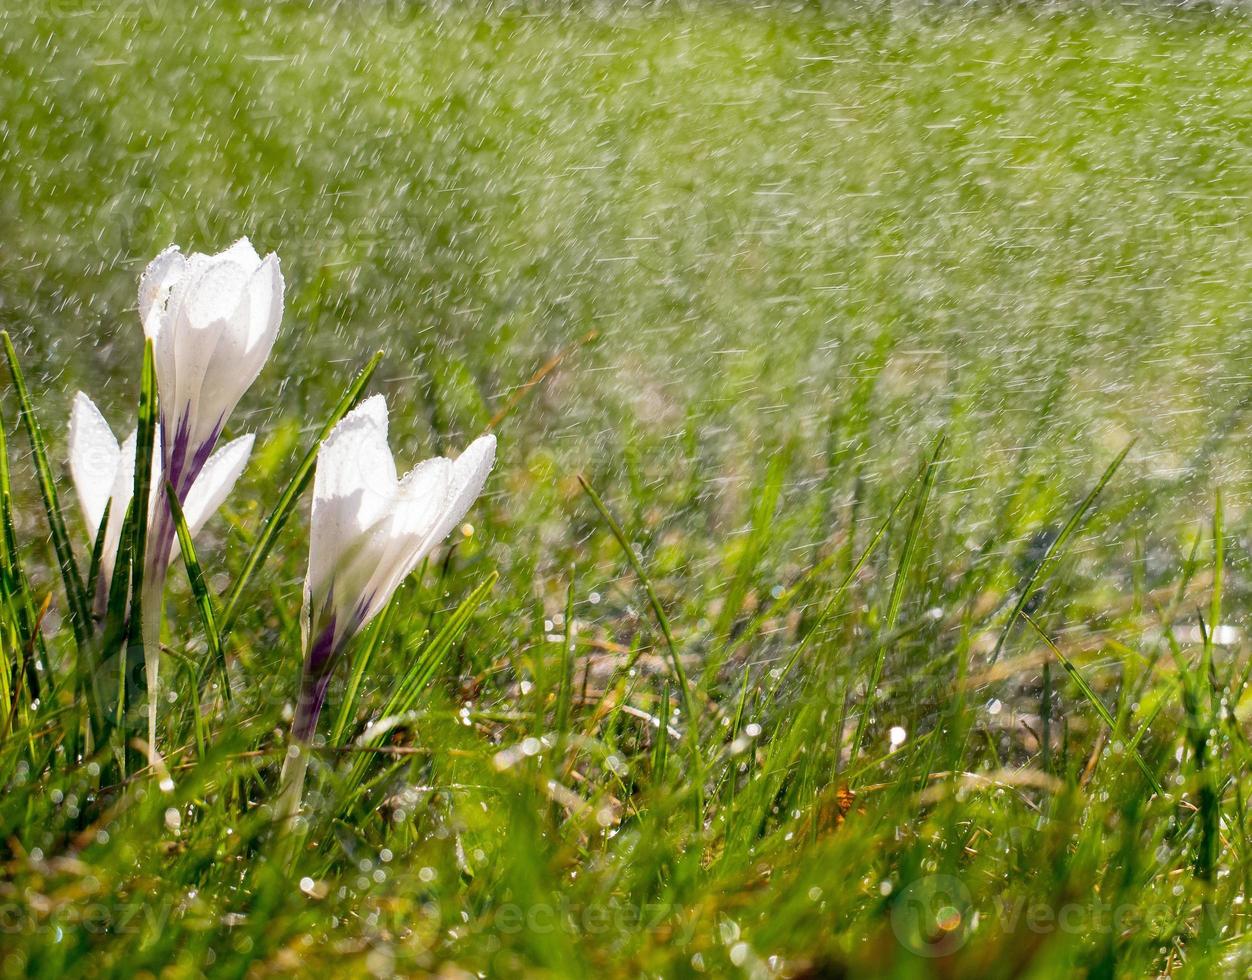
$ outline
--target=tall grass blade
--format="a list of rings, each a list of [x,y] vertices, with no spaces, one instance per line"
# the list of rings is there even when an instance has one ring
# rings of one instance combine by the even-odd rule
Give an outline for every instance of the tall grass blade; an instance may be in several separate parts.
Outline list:
[[[640,560],[621,527],[598,494],[583,475],[579,473],[578,478],[583,489],[615,537],[644,588],[650,605],[666,642],[675,679],[681,690],[683,709],[687,717],[687,739],[692,768],[690,779],[694,792],[697,834],[703,829],[704,801],[704,769],[699,736],[699,720],[694,699],[668,619],[652,584]]]
[[[141,379],[138,425],[136,435],[136,454],[132,500],[139,503],[133,508],[132,522],[129,642],[127,646],[127,677],[130,688],[127,692],[128,703],[133,703],[137,692],[140,667],[148,659],[159,658],[159,649],[145,652],[142,638],[144,581],[149,519],[148,502],[151,498],[152,463],[155,450],[157,418],[157,392],[153,341],[150,337],[145,343]]]
[[[91,553],[86,588],[86,592],[94,616],[96,612],[95,605],[95,598],[99,583],[99,576],[103,558],[103,551],[109,519],[114,502],[111,498],[106,503]]]
[[[1216,494],[1213,527],[1213,580],[1210,606],[1209,627],[1204,633],[1203,659],[1200,673],[1202,679],[1210,678],[1213,668],[1213,650],[1216,632],[1221,628],[1222,605],[1224,585],[1224,533],[1223,500],[1220,488]],[[1219,695],[1215,685],[1211,685],[1213,711],[1217,712]]]
[[[563,737],[568,733],[572,700],[573,672],[572,667],[573,645],[575,641],[574,626],[574,607],[576,584],[576,569],[571,565],[565,608],[565,615],[561,654],[559,660],[559,677],[555,710],[555,728],[559,736]]]
[[[208,647],[209,661],[217,667],[224,699],[229,703],[231,698],[230,686],[226,661],[218,630],[215,611],[183,512],[173,485],[167,480],[165,484],[165,492],[172,514],[176,535],[187,572],[190,586],[199,611]],[[194,685],[198,694],[204,673],[203,669],[196,673]]]
[[[762,485],[754,494],[750,529],[714,630],[716,637],[729,637],[748,591],[763,548],[769,534],[786,475],[790,452],[789,448],[772,456],[767,468]]]
[[[869,541],[820,612],[778,674],[768,692],[767,699],[772,701],[781,685],[798,663],[812,641],[819,633],[842,600],[856,577],[877,548],[900,509],[913,492],[912,482],[895,500],[890,510],[876,528]]]
[[[356,712],[365,673],[375,654],[383,636],[389,633],[398,603],[399,591],[391,599],[378,618],[361,653],[353,662],[352,671],[329,742],[333,746],[341,745],[348,726]]]
[[[39,486],[49,524],[54,548],[67,597],[70,623],[79,652],[79,671],[84,670],[91,629],[89,607],[83,583],[70,543],[47,453],[46,446],[10,336],[7,331],[0,331],[0,341],[3,345],[19,406],[19,416],[30,442]]]
[[[472,616],[493,588],[499,576],[497,572],[493,572],[464,599],[419,652],[382,709],[382,717],[391,718],[411,710],[453,646],[463,634]],[[370,761],[366,753],[354,760],[346,785],[346,796],[350,800],[360,788]],[[358,747],[367,748],[378,744],[382,736],[359,740]],[[341,729],[337,724],[341,735],[346,726],[346,721]]]
[[[1133,441],[1128,444],[1108,466],[1097,483],[1073,512],[1055,539],[1050,543],[1042,557],[1032,568],[1021,587],[1019,595],[989,659],[989,663],[993,665],[997,661],[1016,622],[1029,601],[1037,582],[1046,577],[1045,571],[1050,572],[1055,560],[1063,551],[1070,538],[1079,528],[1097,498],[1116,472],[1133,446]]]
[[[127,708],[127,694],[125,681],[128,658],[126,647],[129,630],[128,606],[134,542],[135,502],[132,498],[127,508],[123,523],[118,553],[109,585],[104,626],[102,633],[99,667],[92,674],[93,691],[99,703],[106,709],[112,704],[113,711],[110,716],[106,710],[101,712],[102,724],[122,726]],[[115,657],[118,663],[116,686],[111,703],[105,699],[101,684],[108,679],[102,672]]]
[[[941,434],[923,471],[921,488],[912,513],[890,593],[887,613],[878,641],[875,645],[875,657],[870,673],[864,701],[850,748],[850,763],[856,760],[875,701],[885,661],[889,636],[895,628],[912,564],[920,531],[941,463],[941,455],[946,443],[946,436]]]
[[[1117,734],[1118,726],[1112,714],[1073,663],[1064,655],[1041,627],[1028,613],[1022,612],[1021,616],[1035,631],[1073,680],[1075,684],[1113,734]],[[1161,784],[1136,747],[1140,739],[1136,738],[1128,747],[1137,765],[1156,793],[1161,796],[1165,795]]]
[[[454,644],[461,636],[468,625],[471,617],[492,590],[499,576],[499,572],[491,572],[458,606],[417,656],[384,708],[384,714],[392,715],[410,710]]]
[[[24,648],[31,643],[35,645],[45,677],[50,684],[54,681],[43,635],[36,627],[37,619],[29,585],[23,566],[17,540],[12,507],[12,494],[7,452],[7,421],[0,411],[0,569],[7,579],[8,601],[14,623],[18,632],[19,646]]]

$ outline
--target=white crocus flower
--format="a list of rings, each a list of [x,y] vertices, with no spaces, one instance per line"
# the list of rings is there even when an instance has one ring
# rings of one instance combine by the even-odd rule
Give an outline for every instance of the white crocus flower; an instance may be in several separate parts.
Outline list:
[[[102,545],[96,602],[98,612],[102,612],[114,568],[127,509],[133,496],[136,438],[133,431],[120,446],[105,419],[88,396],[79,391],[73,400],[69,428],[69,460],[71,473],[83,518],[94,544],[107,508],[109,512]],[[184,516],[193,538],[219,508],[238,479],[250,456],[254,437],[246,434],[216,451],[209,459],[187,493]],[[157,511],[156,502],[164,499],[161,459],[153,459],[149,513],[150,522]],[[169,555],[169,561],[177,555],[177,546],[174,542]]]
[[[435,458],[420,463],[400,479],[388,443],[388,414],[384,398],[374,395],[345,416],[330,433],[319,450],[312,503],[309,562],[305,585],[302,621],[305,657],[289,752],[284,768],[278,810],[289,819],[298,809],[307,758],[307,745],[311,742],[333,669],[349,641],[383,609],[401,583],[461,520],[480,493],[494,461],[496,438],[488,434],[474,441],[457,459]]]
[[[277,256],[271,253],[262,259],[245,237],[221,253],[210,256],[197,253],[185,256],[173,245],[150,262],[140,281],[138,307],[145,335],[153,341],[161,430],[159,449],[163,471],[185,510],[190,502],[190,491],[208,462],[226,420],[268,359],[282,318],[284,286]],[[159,654],[164,585],[175,534],[168,505],[156,507],[146,555],[142,629],[149,702],[149,736],[155,752]]]
[[[284,286],[277,256],[271,253],[262,260],[245,237],[213,257],[197,253],[184,257],[176,245],[164,250],[147,266],[139,286],[139,312],[145,335],[153,340],[161,416],[165,437],[162,448],[163,462],[181,499],[210,452],[226,420],[268,359],[282,318]]]

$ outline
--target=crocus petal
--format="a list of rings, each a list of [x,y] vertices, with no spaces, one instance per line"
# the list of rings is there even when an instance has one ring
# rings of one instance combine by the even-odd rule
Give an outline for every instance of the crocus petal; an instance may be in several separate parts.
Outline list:
[[[241,320],[246,321],[248,306],[246,291],[250,273],[243,267],[231,261],[211,263],[188,289],[184,309],[186,321],[176,324],[175,348],[177,400],[174,416],[166,416],[181,425],[184,418],[188,420],[191,453],[220,427],[252,379],[242,384],[238,369],[239,345],[232,342]]]
[[[248,461],[254,444],[254,435],[249,434],[232,441],[215,452],[209,459],[191,487],[183,504],[184,517],[190,533],[194,537],[209,519],[222,505],[237,481]]]
[[[475,440],[453,463],[447,504],[439,524],[433,534],[433,545],[443,540],[461,521],[481,492],[494,463],[496,447],[495,435],[485,435]]]
[[[366,545],[342,573],[336,573],[337,607],[341,610],[338,620],[343,628],[354,630],[362,628],[384,607],[399,586],[439,539],[434,536],[448,503],[452,464],[446,458],[435,458],[420,463],[401,481],[391,512],[370,531]]]
[[[110,513],[109,532],[120,542],[121,525],[125,516],[125,511],[133,496],[135,467],[137,450],[137,434],[133,430],[121,445],[120,459],[112,492],[115,503]],[[150,526],[156,513],[158,500],[163,500],[164,488],[162,463],[159,452],[154,452],[151,466],[148,517]],[[159,447],[161,434],[158,426],[155,445]]]
[[[127,511],[133,497],[137,437],[133,431],[121,444],[119,461],[110,490],[110,494],[113,502],[110,512],[104,540],[103,553],[109,560],[107,564],[102,560],[102,574],[106,569],[111,576],[112,566],[120,547],[122,533]]]
[[[261,263],[261,259],[246,235],[239,239],[224,251],[210,258],[219,261],[228,261],[242,266],[250,273],[256,270]]]
[[[254,378],[269,356],[280,325],[283,313],[283,299],[285,286],[277,254],[269,253],[256,269],[249,283],[249,297],[250,315],[248,349],[250,369]]]
[[[276,256],[269,255],[250,275],[242,289],[239,304],[228,321],[218,331],[218,340],[201,380],[200,417],[205,438],[211,434],[234,408],[244,393],[253,383],[269,357],[281,322],[283,285]]]
[[[82,513],[90,535],[96,535],[112,492],[121,453],[118,443],[107,423],[90,398],[80,391],[74,396],[69,423],[69,461],[71,474]]]
[[[177,247],[172,245],[159,254],[147,267],[140,279],[139,294],[139,313],[145,336],[153,341],[155,366],[162,397],[171,402],[177,401],[173,337],[165,325],[170,320],[168,312],[174,291],[186,275],[188,263]]]
[[[387,443],[388,416],[385,402],[381,396],[373,396],[348,413],[332,430],[319,450],[314,485],[310,538],[310,555],[305,594],[314,605],[319,604],[336,568],[345,554],[356,549],[366,531],[386,513],[396,493],[397,483],[394,461]]]
[[[366,587],[362,626],[381,610],[396,590],[426,556],[439,545],[462,519],[479,495],[494,462],[496,439],[488,434],[476,440],[453,462],[441,458],[422,463],[403,480],[395,512],[380,528],[382,537],[389,539],[389,545],[377,563],[378,570]],[[442,488],[432,479],[409,482],[427,466],[438,467]]]
[[[139,288],[138,305],[141,323],[147,336],[155,338],[159,332],[165,307],[174,286],[185,274],[187,264],[177,245],[171,245],[150,262],[141,276]]]

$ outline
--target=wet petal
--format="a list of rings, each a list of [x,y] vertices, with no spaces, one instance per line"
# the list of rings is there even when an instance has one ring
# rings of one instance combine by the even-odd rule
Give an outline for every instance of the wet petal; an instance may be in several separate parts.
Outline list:
[[[209,519],[222,505],[237,481],[248,461],[254,444],[254,435],[249,434],[232,441],[218,450],[211,456],[188,492],[183,505],[184,517],[193,538]]]
[[[73,399],[69,427],[69,465],[79,503],[90,535],[94,537],[97,533],[112,491],[121,453],[118,443],[106,421],[89,397],[79,391]]]
[[[320,601],[322,592],[328,587],[332,573],[345,555],[356,551],[367,530],[387,513],[397,489],[394,461],[387,443],[387,408],[382,396],[373,396],[350,412],[336,425],[319,450],[314,485],[310,538],[310,556],[306,588],[315,603]]]

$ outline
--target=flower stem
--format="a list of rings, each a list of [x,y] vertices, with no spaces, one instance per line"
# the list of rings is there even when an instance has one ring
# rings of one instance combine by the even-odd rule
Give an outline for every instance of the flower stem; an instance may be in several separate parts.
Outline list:
[[[148,544],[148,552],[145,564],[141,603],[141,631],[147,689],[148,739],[151,753],[157,753],[156,731],[160,689],[159,676],[161,647],[160,642],[163,617],[165,584],[168,573],[170,551],[173,535],[173,526],[168,506],[161,506],[157,510]]]
[[[149,751],[155,754],[157,747],[156,736],[157,714],[159,695],[160,638],[162,622],[163,581],[158,581],[155,577],[145,583],[142,604],[142,637],[147,694],[148,732]]]
[[[289,744],[281,772],[278,797],[276,801],[275,814],[277,821],[281,823],[284,833],[292,830],[299,812],[307,769],[310,748],[308,744],[294,738]]]

